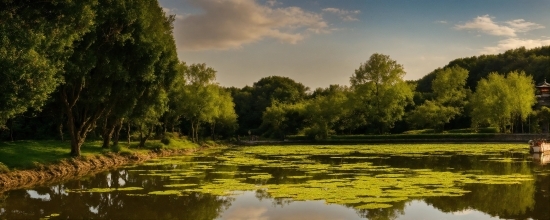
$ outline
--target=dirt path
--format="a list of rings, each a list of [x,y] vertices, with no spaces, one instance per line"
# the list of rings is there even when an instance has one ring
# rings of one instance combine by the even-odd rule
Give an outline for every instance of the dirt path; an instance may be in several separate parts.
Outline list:
[[[183,150],[162,150],[158,152],[140,153],[135,153],[132,155],[121,155],[112,153],[104,155],[98,155],[93,158],[72,158],[61,161],[58,163],[46,166],[41,166],[31,170],[26,170],[14,171],[4,174],[0,174],[0,192],[17,189],[65,181],[83,176],[101,172],[107,170],[126,165],[138,163],[158,157],[190,154],[196,149],[185,149]]]

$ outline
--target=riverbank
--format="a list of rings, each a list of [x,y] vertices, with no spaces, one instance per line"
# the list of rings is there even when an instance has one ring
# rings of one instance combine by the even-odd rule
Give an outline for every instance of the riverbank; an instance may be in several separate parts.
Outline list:
[[[162,146],[157,143],[152,143],[147,149],[132,149],[124,148],[116,153],[111,149],[102,149],[99,144],[89,143],[82,148],[83,156],[76,158],[69,157],[69,148],[66,142],[46,141],[24,141],[17,143],[0,143],[0,165],[4,166],[4,171],[0,173],[0,192],[15,189],[28,187],[37,185],[50,184],[89,175],[122,166],[134,164],[159,157],[169,156],[184,155],[208,148],[212,145],[205,145],[201,146],[184,141],[172,141],[171,145]]]

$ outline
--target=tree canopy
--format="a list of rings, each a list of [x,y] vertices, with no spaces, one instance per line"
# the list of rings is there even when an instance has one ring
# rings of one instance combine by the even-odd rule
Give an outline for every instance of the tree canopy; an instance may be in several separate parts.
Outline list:
[[[17,0],[0,1],[0,46],[0,89],[0,127],[4,125],[6,120],[24,112],[31,108],[40,109],[48,99],[59,83],[63,82],[61,74],[67,60],[74,52],[72,46],[73,42],[82,38],[84,34],[90,32],[94,24],[96,13],[94,9],[97,4],[97,0],[85,0],[79,1],[65,0],[45,1]]]
[[[403,66],[399,64],[386,55],[374,53],[364,64],[363,62],[350,79],[351,85],[356,97],[355,108],[362,109],[366,116],[366,121],[375,127],[378,133],[383,133],[393,126],[395,122],[401,119],[405,112],[405,106],[412,103],[413,94],[412,89],[403,79],[405,72]]]

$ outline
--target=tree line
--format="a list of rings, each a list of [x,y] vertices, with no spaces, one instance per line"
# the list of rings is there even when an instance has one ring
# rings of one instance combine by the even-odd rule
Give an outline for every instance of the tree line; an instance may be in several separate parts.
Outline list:
[[[56,129],[61,139],[67,131],[71,144],[71,155],[80,156],[80,148],[90,133],[103,139],[103,147],[108,148],[111,143],[118,144],[121,131],[125,129],[130,139],[132,129],[141,146],[154,134],[165,132],[179,124],[180,118],[190,121],[194,129],[199,129],[201,124],[233,126],[236,119],[231,98],[228,93],[215,83],[215,71],[203,64],[188,65],[178,60],[172,31],[174,16],[165,14],[156,0],[85,0],[81,1],[63,0],[46,1],[18,0],[9,0],[0,2],[0,39],[2,46],[0,50],[0,104],[0,125],[10,131],[11,139],[16,128],[27,126],[27,137],[46,136]],[[197,132],[192,135],[196,139]]]
[[[147,140],[161,136],[168,132],[180,132],[196,142],[206,139],[235,138],[252,135],[283,139],[288,135],[302,134],[312,138],[322,139],[334,134],[374,134],[401,133],[408,130],[430,128],[437,132],[449,129],[493,127],[500,132],[536,132],[540,123],[550,123],[550,110],[543,108],[534,112],[535,96],[534,81],[541,82],[550,71],[550,46],[528,50],[521,48],[499,54],[457,59],[416,81],[406,81],[404,67],[387,55],[375,53],[350,75],[350,85],[331,85],[326,88],[311,89],[287,77],[273,76],[262,78],[251,86],[225,88],[216,83],[216,71],[205,64],[188,64],[178,59],[172,31],[174,16],[165,14],[156,0],[85,0],[81,1],[61,0],[38,2],[27,0],[8,0],[0,3],[0,41],[3,46],[0,50],[0,134],[3,139],[59,138],[70,137],[72,155],[78,156],[82,145],[89,136],[103,140],[103,147],[107,148],[122,138],[139,140],[139,146],[143,146]]]

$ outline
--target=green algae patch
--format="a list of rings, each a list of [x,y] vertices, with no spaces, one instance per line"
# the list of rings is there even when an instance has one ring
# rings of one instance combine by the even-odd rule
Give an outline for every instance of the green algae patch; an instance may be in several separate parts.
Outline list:
[[[122,187],[120,188],[100,188],[82,189],[67,189],[66,192],[73,193],[81,193],[85,192],[90,193],[108,193],[118,191],[134,191],[143,190],[143,188],[141,187]]]
[[[270,174],[257,174],[259,175],[255,175],[248,177],[249,179],[258,180],[264,180],[273,178],[274,177]]]
[[[153,191],[148,193],[148,195],[172,195],[181,196],[183,195],[183,191],[175,190],[167,190],[165,191]]]
[[[174,188],[178,187],[176,188],[185,187],[193,187],[199,185],[197,184],[171,184],[167,185],[164,185],[164,187]]]
[[[360,209],[379,209],[390,208],[394,205],[389,204],[379,203],[368,203],[370,204],[365,204],[357,206],[356,206],[353,208]]]
[[[420,198],[435,197],[458,197],[470,193],[470,184],[505,185],[522,184],[534,179],[529,169],[513,169],[505,173],[497,166],[527,166],[523,159],[509,157],[510,153],[524,150],[525,146],[516,144],[418,144],[406,145],[395,144],[391,145],[335,146],[263,146],[236,148],[221,152],[217,151],[214,155],[203,154],[199,157],[186,157],[179,163],[176,158],[171,158],[167,161],[156,160],[148,164],[168,167],[166,171],[157,170],[149,171],[131,171],[142,175],[168,177],[170,183],[163,186],[174,190],[157,191],[151,192],[145,195],[187,195],[191,193],[200,193],[218,196],[231,196],[238,192],[261,190],[271,197],[289,199],[297,201],[323,200],[330,204],[340,204],[360,209],[380,209],[392,207],[396,203]],[[480,158],[474,165],[462,167],[445,161],[449,161],[456,156],[464,156]],[[434,161],[434,164],[421,164]],[[502,175],[494,174],[509,173]]]

